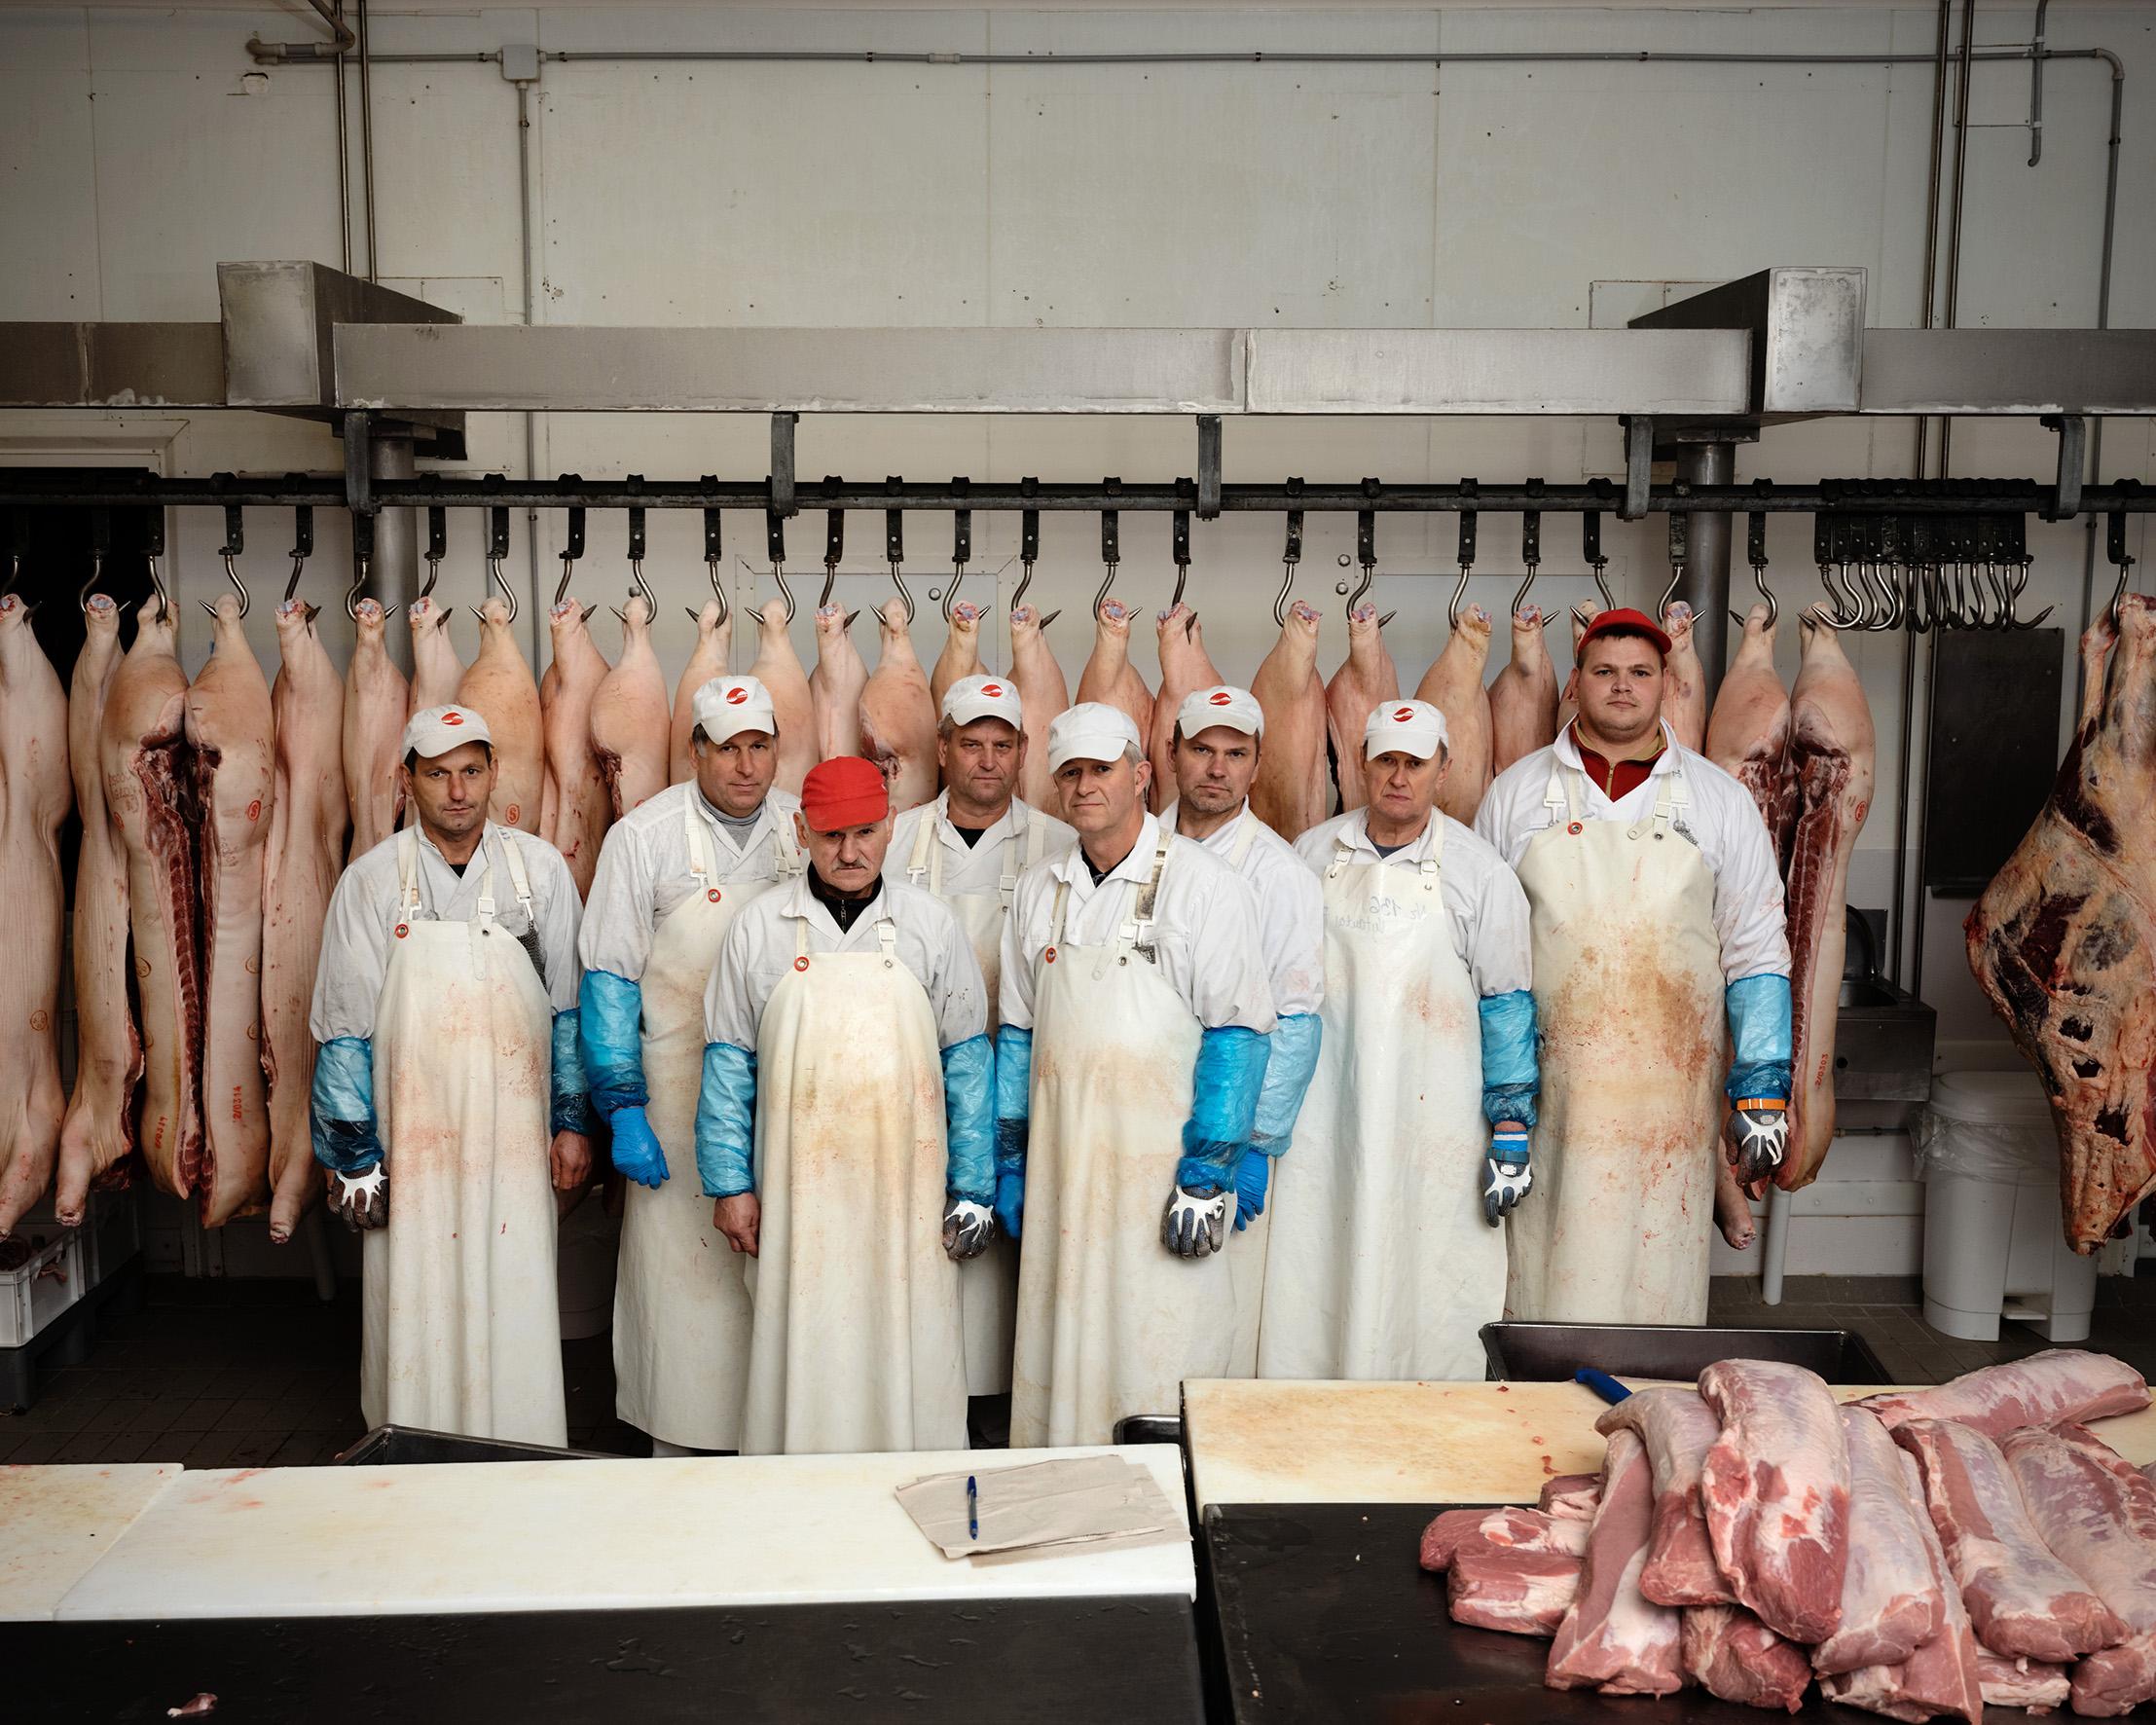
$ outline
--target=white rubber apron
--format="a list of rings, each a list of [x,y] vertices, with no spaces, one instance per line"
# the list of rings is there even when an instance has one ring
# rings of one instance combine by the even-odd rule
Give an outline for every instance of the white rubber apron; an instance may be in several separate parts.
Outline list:
[[[1108,1443],[1116,1419],[1137,1414],[1178,1414],[1182,1379],[1227,1376],[1236,1312],[1227,1261],[1240,1247],[1230,1232],[1225,1254],[1183,1260],[1161,1243],[1161,1225],[1182,1152],[1181,1131],[1189,1115],[1202,1027],[1156,968],[1151,937],[1153,906],[1171,840],[1164,833],[1148,880],[1111,944],[1093,947],[1062,944],[1069,888],[1059,887],[1049,941],[1036,965],[1031,1109],[1010,1439],[1013,1448]]]
[[[1259,1375],[1295,1379],[1481,1379],[1485,1370],[1479,1329],[1502,1314],[1507,1257],[1504,1232],[1485,1222],[1480,1195],[1489,1136],[1482,1113],[1479,995],[1453,944],[1441,889],[1442,818],[1435,815],[1431,854],[1417,864],[1358,862],[1343,840],[1324,874],[1327,973],[1319,1058],[1291,1151],[1275,1172],[1274,1222]]]
[[[517,851],[494,832],[483,839],[486,876],[470,922],[421,919],[417,826],[399,834],[400,913],[376,1011],[373,1051],[378,1118],[388,1178],[389,1225],[365,1233],[361,1404],[370,1427],[386,1423],[559,1447],[566,1438],[556,1269],[556,1206],[549,1168],[552,1009],[530,953],[493,919],[496,851],[505,859],[515,898],[530,912],[531,891]]]
[[[778,983],[759,1022],[755,1176],[761,1210],[759,1253],[747,1271],[753,1313],[743,1453],[884,1452],[967,1448],[967,1407],[957,1271],[940,1245],[947,1178],[944,1094],[934,1018],[924,986],[896,957],[896,925],[886,915],[878,920],[876,952],[810,954],[807,920],[800,921],[794,969]]]
[[[924,887],[950,907],[961,922],[987,985],[989,1035],[997,1031],[1002,935],[1019,872],[1041,859],[1045,825],[1035,811],[1023,812],[1024,826],[1002,840],[1001,874],[996,893],[952,894],[943,889],[944,850],[938,831],[944,821],[948,798],[939,796],[920,823],[905,872],[909,883]],[[983,1253],[959,1265],[968,1391],[972,1397],[1008,1393],[1015,1335],[1018,1254],[1016,1245],[1000,1232]]]
[[[1517,872],[1531,905],[1534,989],[1541,1041],[1540,1117],[1534,1136],[1533,1190],[1511,1216],[1507,1315],[1523,1320],[1638,1324],[1700,1324],[1706,1316],[1716,1147],[1725,1112],[1721,1086],[1727,1070],[1724,976],[1713,917],[1714,880],[1698,848],[1674,826],[1686,800],[1681,769],[1666,773],[1651,814],[1631,825],[1585,819],[1586,784],[1577,770],[1553,766],[1546,799],[1553,824],[1530,840]]]
[[[713,1224],[713,1201],[704,1194],[695,1160],[694,1128],[705,1048],[705,991],[725,936],[738,910],[776,884],[771,879],[720,885],[711,833],[691,797],[683,801],[683,823],[694,891],[658,922],[641,981],[642,1065],[649,1096],[646,1115],[668,1159],[670,1178],[658,1191],[628,1182],[617,1274],[612,1344],[619,1418],[667,1444],[692,1450],[737,1450],[747,1378],[751,1315],[744,1266]],[[772,838],[780,876],[792,872],[795,862],[782,829]]]

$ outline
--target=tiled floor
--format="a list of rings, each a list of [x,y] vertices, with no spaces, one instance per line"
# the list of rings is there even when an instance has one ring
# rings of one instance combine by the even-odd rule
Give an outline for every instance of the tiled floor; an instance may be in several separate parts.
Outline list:
[[[0,1414],[0,1463],[173,1461],[200,1467],[324,1463],[364,1433],[355,1391],[360,1323],[357,1286],[347,1284],[335,1303],[320,1304],[310,1284],[284,1281],[197,1281],[154,1276],[139,1311],[100,1314],[97,1341],[87,1362],[44,1375],[35,1406],[20,1415]],[[2008,1324],[1997,1343],[1957,1342],[1924,1327],[1915,1281],[1898,1278],[1792,1278],[1781,1306],[1764,1306],[1753,1281],[1726,1277],[1716,1283],[1710,1316],[1718,1324],[1856,1329],[1896,1380],[1930,1381],[2050,1345],[2027,1326]],[[603,1336],[564,1344],[570,1445],[630,1455],[647,1452],[642,1436],[615,1419],[608,1338]],[[2114,1354],[2156,1378],[2156,1277],[2103,1280],[2089,1347]]]

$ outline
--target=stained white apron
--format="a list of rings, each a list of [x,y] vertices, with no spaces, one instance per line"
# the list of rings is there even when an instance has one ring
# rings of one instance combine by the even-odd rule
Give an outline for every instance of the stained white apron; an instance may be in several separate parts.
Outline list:
[[[702,1191],[695,1160],[694,1130],[706,1041],[705,991],[727,931],[739,910],[775,885],[773,879],[721,884],[712,837],[692,795],[681,804],[694,891],[658,922],[641,979],[641,1056],[648,1094],[647,1119],[667,1156],[670,1179],[656,1191],[633,1182],[627,1184],[612,1327],[618,1417],[666,1444],[689,1450],[738,1450],[748,1367],[751,1316],[743,1257],[734,1253],[713,1223],[713,1202]],[[774,813],[773,848],[779,876],[793,873],[798,865],[783,821]]]
[[[945,1108],[935,1021],[926,990],[896,955],[896,926],[887,913],[878,920],[876,952],[810,954],[807,919],[799,920],[796,958],[770,997],[758,1028],[755,1177],[761,1211],[758,1257],[748,1266],[752,1330],[742,1446],[743,1453],[880,1452],[967,1448],[967,1404],[957,1270],[940,1244],[947,1180]]]
[[[1059,886],[1048,943],[1036,963],[1031,1109],[1010,1440],[1014,1448],[1108,1443],[1116,1419],[1140,1413],[1178,1413],[1182,1379],[1227,1376],[1234,1343],[1235,1302],[1228,1262],[1240,1247],[1230,1231],[1224,1253],[1192,1260],[1177,1257],[1161,1240],[1162,1214],[1172,1192],[1191,1101],[1202,1026],[1158,970],[1151,940],[1153,907],[1172,840],[1164,831],[1149,878],[1111,944],[1091,947],[1062,944],[1069,888]]]
[[[1652,812],[1632,825],[1586,819],[1583,775],[1553,763],[1546,800],[1555,819],[1530,840],[1517,872],[1531,906],[1534,991],[1541,1041],[1539,1123],[1534,1136],[1534,1188],[1509,1218],[1508,1315],[1521,1320],[1699,1325],[1706,1317],[1716,1149],[1725,1114],[1722,1086],[1727,1068],[1724,975],[1713,913],[1715,881],[1698,848],[1675,825],[1687,799],[1681,767],[1664,775]]]
[[[471,921],[421,919],[417,826],[399,834],[400,920],[394,930],[372,1038],[378,1118],[388,1178],[389,1225],[365,1234],[361,1393],[366,1421],[561,1447],[566,1439],[556,1270],[556,1207],[549,1167],[552,1008],[529,951],[493,918],[496,852],[505,860],[514,895],[530,916],[533,898],[519,853],[491,824],[475,861],[487,868]]]
[[[1275,1172],[1274,1224],[1259,1365],[1261,1376],[1306,1379],[1481,1379],[1485,1370],[1479,1329],[1502,1314],[1507,1257],[1504,1233],[1484,1219],[1480,1192],[1490,1134],[1483,1119],[1479,996],[1467,967],[1454,948],[1441,889],[1443,818],[1434,812],[1432,853],[1416,864],[1358,862],[1343,838],[1324,875],[1327,972],[1319,1058],[1290,1154]]]
[[[944,851],[937,830],[946,818],[947,793],[938,797],[920,822],[905,871],[907,881],[931,892],[949,906],[962,924],[987,985],[987,1029],[993,1038],[1000,1023],[998,1009],[1003,930],[1020,870],[1039,861],[1043,849],[1045,823],[1037,811],[1012,809],[1024,825],[1001,840],[1001,873],[996,893],[947,893],[943,888]],[[1018,1247],[1000,1231],[982,1253],[959,1265],[968,1395],[980,1396],[1008,1393],[1015,1334]]]

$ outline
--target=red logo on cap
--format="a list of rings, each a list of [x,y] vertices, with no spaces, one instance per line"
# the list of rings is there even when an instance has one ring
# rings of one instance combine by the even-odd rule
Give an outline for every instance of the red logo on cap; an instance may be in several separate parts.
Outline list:
[[[1407,722],[1413,717],[1413,710],[1408,707],[1401,707],[1395,711],[1392,716],[1396,722]]]
[[[987,697],[998,698],[1005,692],[1002,686],[995,682],[988,682],[983,684],[980,692]]]
[[[1224,689],[1216,692],[1209,697],[1209,704],[1216,706],[1225,706],[1230,704],[1232,698],[1228,692]]]
[[[736,686],[726,691],[724,697],[727,703],[736,705],[745,704],[749,698],[748,690],[743,686]]]
[[[443,713],[441,720],[445,725],[456,726],[464,722],[462,714],[453,709]]]

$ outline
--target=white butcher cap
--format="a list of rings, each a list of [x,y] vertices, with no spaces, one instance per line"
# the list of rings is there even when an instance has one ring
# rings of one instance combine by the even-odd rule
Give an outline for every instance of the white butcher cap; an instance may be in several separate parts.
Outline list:
[[[1051,722],[1048,738],[1049,770],[1053,773],[1072,760],[1115,761],[1132,750],[1144,756],[1144,744],[1130,716],[1119,708],[1107,703],[1087,702],[1069,707]]]
[[[425,760],[445,754],[462,745],[477,742],[493,747],[493,738],[485,717],[473,708],[454,704],[429,707],[411,716],[403,734],[400,758],[416,755]]]
[[[941,705],[941,717],[959,727],[983,718],[1001,718],[1015,728],[1022,728],[1022,708],[1017,689],[1008,679],[992,676],[976,675],[957,680],[946,692]]]
[[[1263,733],[1263,713],[1251,691],[1230,685],[1215,685],[1196,690],[1185,698],[1178,711],[1177,725],[1184,737],[1189,738],[1208,728],[1224,726],[1253,737],[1261,738]]]
[[[1412,699],[1388,702],[1373,710],[1365,727],[1365,755],[1370,759],[1389,752],[1401,752],[1419,759],[1432,759],[1448,741],[1444,716],[1436,706]]]
[[[722,743],[742,731],[777,732],[774,704],[766,686],[753,676],[729,676],[713,679],[698,687],[692,702],[693,722],[713,744]]]

